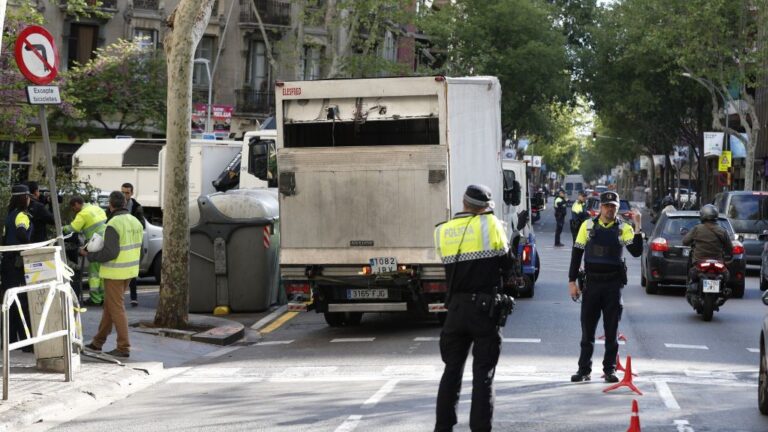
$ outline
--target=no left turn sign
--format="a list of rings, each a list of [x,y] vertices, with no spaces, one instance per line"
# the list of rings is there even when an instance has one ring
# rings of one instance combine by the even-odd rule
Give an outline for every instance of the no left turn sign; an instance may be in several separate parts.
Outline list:
[[[51,34],[45,28],[34,25],[25,28],[19,35],[16,41],[15,48],[15,58],[18,66],[21,72],[27,79],[36,84],[41,85],[45,85],[51,82],[56,76],[58,72],[59,60],[59,55]]]

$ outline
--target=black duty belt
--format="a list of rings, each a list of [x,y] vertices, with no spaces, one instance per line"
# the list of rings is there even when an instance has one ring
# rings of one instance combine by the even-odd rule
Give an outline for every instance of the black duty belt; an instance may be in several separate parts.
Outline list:
[[[614,280],[618,278],[622,277],[622,272],[618,271],[614,272],[605,273],[593,272],[586,272],[586,279],[589,281],[598,282],[602,282]]]

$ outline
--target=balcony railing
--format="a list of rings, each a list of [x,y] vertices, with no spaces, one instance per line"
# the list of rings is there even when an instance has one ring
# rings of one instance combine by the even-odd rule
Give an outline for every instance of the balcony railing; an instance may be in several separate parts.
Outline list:
[[[133,3],[135,9],[152,10],[158,10],[159,6],[159,0],[134,0]]]
[[[273,91],[259,91],[251,89],[239,89],[235,91],[236,95],[236,111],[240,113],[258,113],[267,114],[273,111],[273,108],[275,104],[275,95]]]
[[[258,23],[256,16],[252,9],[251,2],[254,1],[262,22],[265,24],[284,26],[290,25],[290,3],[285,1],[275,0],[240,0],[240,23]]]

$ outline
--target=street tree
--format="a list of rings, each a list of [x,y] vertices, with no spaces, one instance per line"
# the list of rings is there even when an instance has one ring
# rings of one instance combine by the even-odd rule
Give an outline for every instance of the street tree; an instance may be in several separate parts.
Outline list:
[[[164,42],[167,65],[168,87],[167,99],[166,166],[164,184],[166,195],[163,226],[164,238],[159,302],[157,307],[154,324],[161,327],[182,328],[188,323],[189,281],[189,170],[188,166],[191,131],[192,83],[193,58],[196,46],[202,37],[211,15],[214,0],[181,0],[167,20],[168,30]]]
[[[456,0],[436,9],[426,9],[417,25],[429,36],[432,52],[441,53],[435,72],[451,75],[493,75],[499,78],[502,88],[502,128],[505,136],[519,136],[545,133],[551,126],[551,117],[541,114],[547,112],[549,104],[569,101],[572,97],[569,87],[568,61],[565,35],[553,24],[553,10],[546,2],[533,0]]]
[[[147,127],[164,128],[166,109],[166,88],[167,84],[165,59],[160,51],[148,48],[138,40],[119,40],[115,43],[97,50],[96,56],[85,64],[73,67],[66,74],[65,94],[73,96],[76,100],[75,106],[83,112],[85,122],[94,122],[101,126],[109,136],[122,135],[133,129],[143,129]]]
[[[765,27],[768,22],[768,0],[659,0],[648,3],[648,11],[656,16],[655,26],[648,29],[650,38],[672,50],[675,63],[681,68],[681,74],[696,81],[710,94],[712,110],[712,127],[737,137],[746,146],[745,175],[744,190],[752,190],[755,170],[755,152],[761,126],[758,120],[755,93],[757,89],[765,87],[766,73],[765,65],[768,58],[768,44],[763,40]],[[726,125],[723,119],[735,111],[739,118],[738,125]],[[742,135],[738,129],[743,129],[746,136]]]

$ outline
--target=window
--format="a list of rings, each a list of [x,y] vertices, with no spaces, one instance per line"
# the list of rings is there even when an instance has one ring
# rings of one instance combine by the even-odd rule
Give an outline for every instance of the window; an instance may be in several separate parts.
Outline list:
[[[95,53],[98,43],[98,37],[99,27],[94,25],[78,24],[72,23],[70,29],[70,34],[68,48],[68,69],[76,65],[74,64],[84,65],[91,59],[95,57]]]
[[[397,60],[397,47],[395,41],[394,35],[391,31],[387,30],[384,37],[383,42],[380,48],[380,55],[383,59],[394,62]]]
[[[8,176],[12,182],[26,181],[29,176],[31,167],[30,154],[30,144],[11,141],[0,141],[0,165],[5,171],[4,175]]]
[[[194,59],[206,59],[210,62],[209,67],[213,67],[214,45],[215,38],[211,36],[203,36],[196,49]],[[208,73],[206,69],[206,65],[202,63],[194,63],[193,76],[193,86],[208,86]]]
[[[301,65],[302,79],[307,80],[315,80],[321,78],[320,63],[321,52],[319,47],[313,46],[305,45],[301,57]]]
[[[153,29],[136,28],[134,31],[134,40],[138,40],[140,45],[145,49],[149,50],[153,50],[157,48],[157,31]]]
[[[74,154],[79,148],[82,144],[60,143],[56,143],[56,153],[54,161],[56,168],[64,171],[65,172],[70,173],[72,168],[72,158]]]
[[[736,220],[760,220],[765,219],[765,215],[768,214],[768,196],[758,195],[732,195],[728,211],[727,217]]]
[[[246,84],[248,84],[254,89],[258,91],[266,91],[268,86],[266,49],[265,44],[261,41],[250,40],[248,48],[248,59],[246,65]]]

